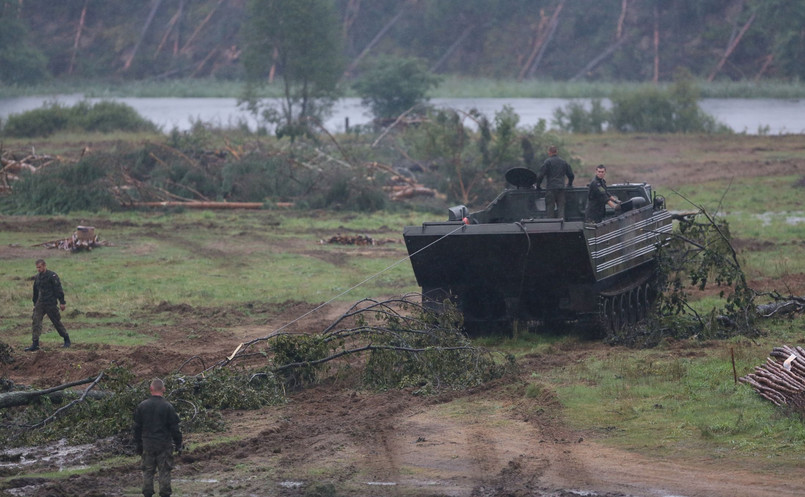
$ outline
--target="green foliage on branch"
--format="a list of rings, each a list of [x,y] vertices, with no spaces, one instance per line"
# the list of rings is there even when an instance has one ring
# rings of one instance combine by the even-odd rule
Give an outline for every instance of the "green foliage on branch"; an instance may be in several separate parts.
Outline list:
[[[54,416],[59,408],[66,407],[68,402],[79,398],[81,392],[66,397],[57,405],[44,395],[33,405],[4,410],[0,438],[4,446],[35,444],[65,438],[72,443],[89,443],[105,437],[117,436],[132,448],[131,437],[134,410],[139,402],[148,398],[150,378],[137,381],[132,371],[126,367],[115,366],[104,371],[93,391],[103,393],[99,398],[87,397]],[[174,405],[181,420],[181,429],[186,433],[220,430],[222,426],[221,409],[252,409],[284,402],[282,389],[271,372],[263,370],[249,372],[218,369],[201,376],[191,376],[175,373],[163,378],[166,385],[166,398]]]
[[[468,205],[485,203],[492,200],[500,191],[500,180],[508,169],[519,166],[528,167],[536,172],[547,157],[547,146],[556,145],[561,153],[573,166],[578,166],[578,160],[570,158],[559,136],[547,131],[545,121],[529,129],[519,128],[519,117],[510,106],[504,106],[494,117],[491,123],[488,117],[473,109],[466,113],[450,109],[434,110],[428,113],[427,118],[422,124],[406,132],[404,138],[408,155],[427,167],[421,179],[424,183],[446,193],[449,202]]]
[[[325,368],[319,361],[327,357],[330,350],[328,343],[322,335],[281,335],[271,342],[271,349],[274,355],[273,361],[276,366],[282,367],[279,373],[286,385],[290,388],[297,388],[316,382],[319,372]]]
[[[610,334],[606,339],[611,343],[640,347],[653,347],[668,338],[682,339],[697,338],[702,340],[723,339],[735,336],[757,336],[759,332],[757,326],[756,293],[748,284],[736,253],[732,246],[729,225],[726,219],[713,217],[701,208],[698,215],[681,220],[668,245],[660,247],[658,258],[659,285],[657,301],[654,310],[645,321]],[[717,296],[720,303],[707,310],[697,309],[691,302],[690,289],[702,290],[718,288]]]
[[[387,316],[385,326],[389,332],[375,337],[372,341],[373,347],[363,375],[366,384],[377,389],[414,388],[418,394],[430,394],[445,390],[469,388],[501,376],[515,368],[514,358],[509,356],[503,364],[496,363],[488,352],[473,346],[461,329],[461,319],[455,309],[448,309],[445,313],[438,315],[427,313],[420,314],[421,323],[427,325],[424,331],[418,326],[410,327],[414,320],[397,316]]]

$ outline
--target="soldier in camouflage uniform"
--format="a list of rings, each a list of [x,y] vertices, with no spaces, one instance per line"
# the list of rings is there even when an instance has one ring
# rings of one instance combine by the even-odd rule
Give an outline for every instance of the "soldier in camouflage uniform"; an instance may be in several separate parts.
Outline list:
[[[574,178],[574,174],[570,165],[558,155],[557,147],[551,145],[548,149],[548,157],[544,162],[537,176],[536,185],[538,190],[543,179],[546,178],[546,217],[553,217],[564,218],[565,212],[565,176],[568,179],[567,188],[572,188]]]
[[[172,492],[171,483],[171,471],[174,465],[173,452],[175,448],[180,455],[182,448],[182,434],[179,427],[179,418],[172,404],[164,399],[165,387],[162,379],[156,378],[150,382],[150,397],[139,404],[134,412],[134,437],[137,451],[142,457],[143,483],[142,492],[145,497],[151,497],[154,493],[154,476],[158,471],[159,493],[161,497],[170,496]]]
[[[59,334],[64,340],[64,347],[71,347],[71,342],[69,336],[62,322],[59,310],[64,311],[66,306],[64,294],[59,277],[55,272],[47,270],[45,261],[40,259],[36,261],[37,274],[34,280],[33,289],[33,299],[34,307],[32,319],[32,345],[24,350],[33,351],[39,350],[39,340],[42,330],[43,317],[47,315]]]
[[[614,196],[610,194],[607,188],[605,177],[606,173],[606,168],[603,164],[596,167],[596,175],[588,186],[588,200],[585,212],[585,221],[589,223],[600,223],[603,219],[606,213],[606,205],[617,209],[618,203],[618,199]]]

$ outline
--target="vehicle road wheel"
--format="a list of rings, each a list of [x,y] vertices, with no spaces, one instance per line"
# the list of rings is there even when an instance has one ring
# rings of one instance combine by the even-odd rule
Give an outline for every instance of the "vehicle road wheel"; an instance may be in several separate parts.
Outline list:
[[[622,294],[620,294],[612,297],[612,327],[613,331],[618,332],[622,328],[623,324],[623,311]]]

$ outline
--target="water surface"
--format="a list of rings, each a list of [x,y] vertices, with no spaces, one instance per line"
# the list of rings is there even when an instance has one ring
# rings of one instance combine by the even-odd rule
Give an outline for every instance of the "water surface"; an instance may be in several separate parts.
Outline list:
[[[805,100],[769,99],[704,99],[700,101],[701,109],[736,132],[751,134],[805,134]],[[236,126],[243,123],[256,130],[257,123],[252,115],[237,105],[237,99],[231,98],[115,98],[111,100],[129,104],[145,118],[155,123],[167,132],[175,128],[181,131],[189,130],[193,123],[199,121],[219,126]],[[555,109],[564,107],[572,100],[555,98],[440,98],[431,100],[431,104],[466,112],[474,107],[491,119],[507,104],[520,116],[520,126],[534,126],[543,118],[550,126]],[[343,132],[348,122],[351,127],[372,121],[369,111],[361,105],[359,98],[345,98],[338,101],[333,110],[333,114],[323,123],[330,132]],[[44,103],[56,101],[69,107],[82,100],[83,95],[60,95],[53,97],[27,97],[0,99],[0,120],[4,120],[10,115],[41,107]],[[92,103],[108,99],[94,99],[85,99]],[[576,101],[588,103],[590,99],[579,99]]]

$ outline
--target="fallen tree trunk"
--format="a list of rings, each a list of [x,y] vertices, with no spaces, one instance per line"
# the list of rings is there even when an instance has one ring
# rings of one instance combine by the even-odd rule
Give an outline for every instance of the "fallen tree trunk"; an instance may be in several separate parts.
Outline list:
[[[126,206],[133,207],[182,207],[189,208],[212,209],[258,209],[262,208],[264,204],[260,202],[193,202],[171,201],[163,201],[159,202],[135,202],[127,203]]]
[[[786,314],[792,314],[798,312],[802,312],[805,308],[805,298],[797,296],[790,296],[786,298],[780,297],[775,297],[775,301],[766,304],[756,305],[756,311],[760,316],[765,317],[779,316]]]
[[[82,393],[76,392],[63,392],[63,390],[95,381],[94,377],[84,379],[42,390],[22,391],[16,391],[0,393],[0,409],[25,405],[27,405],[38,400],[41,396],[49,396],[51,400],[58,402],[62,400],[69,394],[79,395]],[[108,395],[101,392],[89,392],[91,397],[100,398]]]

